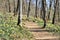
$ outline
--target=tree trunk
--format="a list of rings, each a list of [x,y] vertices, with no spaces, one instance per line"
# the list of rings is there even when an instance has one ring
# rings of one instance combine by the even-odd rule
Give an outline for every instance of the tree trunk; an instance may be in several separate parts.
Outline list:
[[[19,4],[20,6],[19,1],[20,0],[17,0],[17,8],[15,10],[14,16],[17,15],[18,9],[19,11]]]
[[[55,22],[55,17],[57,10],[57,6],[58,0],[54,0],[54,11],[52,23],[53,25]]]
[[[49,10],[48,15],[48,20],[50,20],[50,14],[52,2],[52,0],[50,0]]]
[[[29,18],[30,8],[31,0],[29,0],[29,4],[28,9],[27,18]]]
[[[59,9],[59,0],[58,1],[58,9],[57,7],[58,13],[57,11],[58,15],[58,23],[60,19],[59,16],[60,18]]]
[[[10,2],[11,1],[7,0],[8,2],[9,12],[11,12]]]
[[[5,5],[6,11],[8,11],[7,8],[7,0],[6,0]]]
[[[18,21],[17,25],[19,25],[19,23],[22,27],[22,0],[18,0],[19,7],[18,10]]]
[[[15,0],[13,0],[14,4],[14,11],[13,11],[15,15],[16,10],[15,5]]]
[[[36,5],[35,14],[35,18],[37,18],[37,4],[38,0],[36,0]]]
[[[44,17],[43,16],[42,11],[42,0],[41,0],[41,4],[40,13],[40,18]]]
[[[46,17],[45,19],[46,15],[46,11],[45,8],[46,4],[46,0],[42,0],[42,5],[43,17],[44,24],[43,28],[47,27],[46,26]]]

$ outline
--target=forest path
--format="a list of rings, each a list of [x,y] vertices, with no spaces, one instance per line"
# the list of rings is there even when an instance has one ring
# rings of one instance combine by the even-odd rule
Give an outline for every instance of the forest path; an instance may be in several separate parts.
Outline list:
[[[36,40],[60,40],[58,36],[54,35],[50,32],[48,32],[49,30],[44,29],[40,29],[40,26],[36,25],[38,24],[34,22],[31,22],[25,21],[24,24],[25,27],[28,28],[29,31],[31,31],[35,39]]]

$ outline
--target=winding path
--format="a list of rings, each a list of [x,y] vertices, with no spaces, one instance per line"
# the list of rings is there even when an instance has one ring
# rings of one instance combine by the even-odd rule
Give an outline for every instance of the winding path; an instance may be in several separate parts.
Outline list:
[[[31,31],[35,39],[36,40],[60,40],[59,37],[59,36],[54,35],[50,32],[48,32],[49,30],[44,29],[40,29],[40,26],[37,25],[37,23],[31,22],[26,21],[25,23],[24,21],[24,25],[27,29],[27,30]]]

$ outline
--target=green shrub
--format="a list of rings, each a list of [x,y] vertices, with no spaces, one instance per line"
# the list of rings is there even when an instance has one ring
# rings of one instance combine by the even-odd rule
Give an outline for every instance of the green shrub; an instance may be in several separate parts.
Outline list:
[[[49,22],[45,23],[48,25],[46,25],[46,29],[50,31],[48,32],[60,33],[60,26],[58,25],[52,24],[50,20]],[[40,27],[43,27],[44,22],[42,21],[44,20],[40,19],[36,18],[37,19],[34,19]]]
[[[0,37],[1,39],[12,40],[16,40],[21,39],[19,40],[25,39],[30,40],[32,38],[32,34],[24,28],[23,29],[23,25],[22,27],[20,26],[15,25],[17,24],[17,17],[13,17],[12,15],[7,13],[5,14],[1,13],[0,16]]]

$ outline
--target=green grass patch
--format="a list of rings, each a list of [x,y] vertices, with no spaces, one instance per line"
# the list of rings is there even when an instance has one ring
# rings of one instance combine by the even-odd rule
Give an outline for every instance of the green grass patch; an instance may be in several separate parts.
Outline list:
[[[17,16],[15,17],[10,13],[3,14],[5,13],[0,12],[0,37],[1,39],[12,40],[23,40],[21,39],[31,40],[32,38],[32,34],[28,31],[22,26],[21,28],[21,26],[17,26]]]
[[[48,23],[46,27],[46,29],[49,29],[51,31],[49,32],[60,33],[60,26],[58,25],[54,25],[50,23]]]
[[[47,25],[46,24],[46,29],[50,31],[50,32],[59,33],[60,33],[60,27],[57,23],[57,25],[51,23],[51,21],[46,23]],[[38,25],[42,27],[43,27],[44,22],[43,21],[42,19],[38,20],[40,19],[34,19],[36,20]]]

